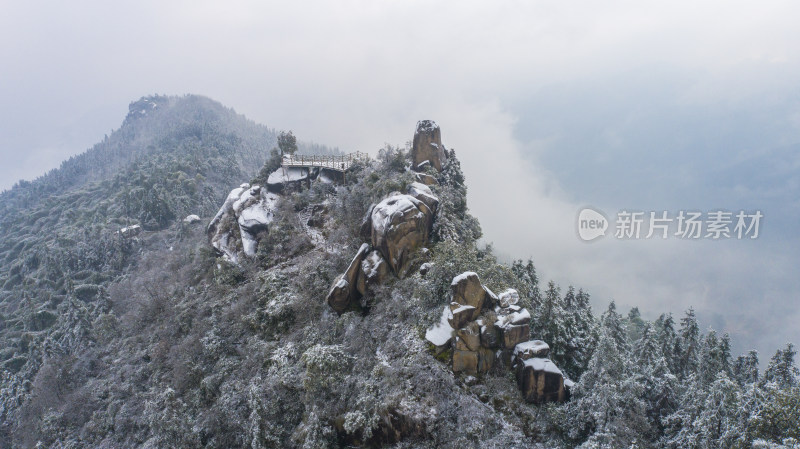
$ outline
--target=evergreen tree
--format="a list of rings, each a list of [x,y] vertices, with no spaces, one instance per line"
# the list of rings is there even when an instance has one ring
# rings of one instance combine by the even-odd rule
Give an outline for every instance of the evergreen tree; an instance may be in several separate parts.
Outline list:
[[[690,374],[683,382],[686,388],[680,397],[678,409],[663,420],[664,434],[661,445],[666,448],[675,449],[700,448],[699,437],[703,429],[696,426],[697,420],[703,410],[706,396],[705,392],[694,374]]]
[[[598,346],[590,362],[588,370],[584,373],[576,389],[569,411],[573,421],[571,437],[585,441],[581,447],[598,447],[621,448],[628,447],[640,440],[651,431],[646,418],[646,405],[642,399],[643,388],[637,380],[623,354],[618,349],[618,344],[605,326],[601,331]]]
[[[700,345],[700,332],[698,323],[693,308],[689,308],[686,312],[686,316],[681,319],[681,324],[679,342],[677,366],[677,374],[680,379],[685,379],[698,372]]]
[[[670,371],[662,351],[655,329],[646,323],[642,333],[642,337],[636,342],[633,352],[633,368],[636,374],[636,379],[643,387],[643,394],[642,398],[645,402],[647,407],[647,415],[653,434],[649,436],[651,440],[662,433],[662,420],[676,409],[677,398],[678,380]]]
[[[735,362],[733,368],[734,378],[739,382],[740,386],[744,387],[747,385],[756,383],[759,378],[759,372],[758,367],[759,363],[757,351],[751,350],[745,355],[739,356]]]
[[[613,339],[619,351],[626,352],[628,348],[627,335],[623,324],[621,315],[616,310],[615,302],[612,300],[609,305],[608,308],[601,318],[601,323],[602,325]]]
[[[661,314],[654,324],[662,350],[664,356],[670,370],[673,374],[677,374],[678,360],[679,357],[676,354],[676,349],[678,342],[677,334],[674,327],[675,323],[672,314]]]
[[[635,342],[640,339],[645,326],[645,322],[641,317],[638,307],[632,307],[630,310],[625,320],[625,324],[627,335],[627,342]]]
[[[533,337],[543,340],[550,345],[550,358],[559,366],[570,367],[570,371],[574,372],[569,361],[571,344],[571,333],[573,329],[568,328],[574,324],[568,321],[560,293],[560,289],[554,282],[550,281],[538,312],[534,311],[531,330]]]
[[[720,372],[724,372],[728,376],[732,375],[730,368],[730,360],[729,337],[726,335],[721,339],[717,337],[716,331],[710,329],[704,340],[700,361],[700,380],[705,385],[712,383]]]
[[[595,319],[592,313],[588,295],[581,290],[576,294],[574,288],[570,286],[563,300],[565,316],[562,326],[565,335],[566,355],[562,368],[572,379],[578,379],[587,368],[597,342],[597,333]]]
[[[695,422],[695,428],[700,431],[698,438],[699,448],[729,448],[744,437],[743,429],[739,426],[740,400],[741,392],[737,383],[731,380],[724,371],[720,371],[710,386],[703,405],[703,409]]]
[[[531,306],[533,310],[537,310],[541,304],[541,294],[539,290],[539,281],[533,261],[530,258],[526,263],[521,260],[517,260],[513,262],[511,267],[512,271],[520,283],[518,291],[521,296],[529,298],[531,302]]]
[[[778,350],[771,360],[764,373],[762,383],[774,383],[780,388],[786,389],[798,386],[798,376],[800,376],[800,371],[796,365],[794,359],[797,352],[794,348],[793,344],[789,343],[784,350]]]

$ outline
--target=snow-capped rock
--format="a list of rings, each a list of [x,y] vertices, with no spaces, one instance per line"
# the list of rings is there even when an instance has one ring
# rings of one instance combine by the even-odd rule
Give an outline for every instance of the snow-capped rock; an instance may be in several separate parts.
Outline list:
[[[230,192],[223,205],[207,227],[207,234],[211,245],[216,249],[229,261],[237,263],[241,254],[253,257],[256,253],[258,242],[258,234],[268,230],[268,225],[272,222],[275,208],[279,197],[273,193],[267,192],[258,185],[251,186],[246,183]]]
[[[517,376],[518,386],[522,393],[523,397],[526,401],[536,403],[561,401],[565,400],[564,378],[562,373],[558,367],[550,360],[545,358],[530,358],[517,364]]]
[[[190,214],[192,215],[189,215],[183,219],[183,222],[189,224],[193,224],[197,223],[201,221],[201,219],[198,215],[194,214]]]
[[[395,274],[402,279],[407,273],[412,254],[427,243],[433,219],[433,211],[423,202],[411,196],[397,193],[388,197],[376,205],[372,210],[369,220],[371,231],[371,242],[374,248],[379,250]]]
[[[140,225],[133,225],[121,228],[118,232],[122,237],[127,238],[131,238],[136,236],[140,234],[142,229]]]

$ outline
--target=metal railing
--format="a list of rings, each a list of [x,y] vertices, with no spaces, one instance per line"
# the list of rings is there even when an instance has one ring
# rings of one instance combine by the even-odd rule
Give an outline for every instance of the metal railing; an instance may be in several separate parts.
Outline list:
[[[358,151],[340,156],[303,155],[284,155],[282,165],[284,167],[320,167],[344,172],[352,166],[352,164],[358,161],[367,161],[370,156],[366,153]]]

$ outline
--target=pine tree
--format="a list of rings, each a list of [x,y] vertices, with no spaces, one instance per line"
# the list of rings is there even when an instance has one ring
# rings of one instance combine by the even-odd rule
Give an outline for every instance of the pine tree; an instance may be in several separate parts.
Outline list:
[[[700,361],[700,380],[705,385],[712,383],[716,378],[719,372],[723,372],[728,376],[732,375],[730,368],[730,358],[729,337],[726,335],[721,339],[717,337],[716,331],[710,329],[704,340]]]
[[[641,338],[645,323],[637,306],[630,309],[630,310],[625,320],[625,324],[627,335],[627,341],[632,342],[636,342]]]
[[[642,398],[645,402],[647,407],[647,417],[654,434],[650,435],[651,439],[662,433],[662,420],[674,411],[677,403],[678,387],[677,378],[670,372],[659,342],[656,330],[647,322],[642,332],[642,336],[635,345],[632,356],[633,368],[636,373],[636,380],[642,385],[644,390]]]
[[[626,352],[628,348],[627,335],[623,324],[621,315],[617,313],[615,302],[612,300],[608,307],[608,308],[601,318],[601,323],[602,325],[613,339],[617,347],[620,352]]]
[[[629,447],[651,431],[646,418],[646,405],[641,398],[643,390],[641,385],[636,379],[624,355],[618,349],[618,344],[605,326],[601,331],[599,344],[590,362],[588,370],[583,374],[577,387],[569,411],[573,421],[571,436],[579,440],[586,439],[581,447]]]
[[[533,261],[530,258],[526,263],[521,260],[514,261],[511,268],[514,274],[520,283],[518,290],[519,294],[530,299],[532,309],[535,310],[539,308],[541,304],[541,294],[539,288],[539,281]]]
[[[694,374],[690,374],[683,382],[686,388],[680,397],[678,409],[663,420],[664,432],[661,443],[662,447],[674,449],[699,448],[699,434],[704,430],[696,426],[697,420],[703,410],[706,396],[705,392]]]
[[[576,294],[574,288],[570,286],[563,300],[565,316],[562,327],[566,336],[566,357],[561,368],[573,379],[578,379],[587,368],[597,342],[597,332],[595,319],[592,313],[588,295],[581,290]]]
[[[531,332],[534,337],[546,341],[550,346],[550,357],[556,365],[565,367],[570,366],[568,373],[575,372],[571,368],[571,364],[568,360],[571,348],[571,329],[568,327],[574,324],[569,323],[564,309],[559,287],[554,282],[550,281],[538,312],[534,309]]]
[[[676,353],[676,349],[678,343],[678,339],[674,324],[674,320],[671,314],[661,314],[654,324],[655,328],[658,334],[658,338],[661,345],[663,355],[671,372],[676,375],[678,369],[678,362],[679,357]]]
[[[741,392],[737,383],[731,380],[724,371],[720,371],[710,386],[703,405],[703,409],[695,423],[695,428],[701,431],[698,440],[700,448],[728,448],[743,438],[743,429],[739,426],[740,401]]]
[[[762,383],[775,383],[780,388],[786,389],[798,386],[798,376],[800,376],[800,371],[796,365],[794,359],[797,352],[794,348],[794,344],[790,343],[782,350],[778,350],[771,360],[764,373]]]
[[[733,366],[734,378],[739,382],[740,386],[744,387],[747,385],[756,383],[759,378],[759,372],[758,368],[759,362],[757,350],[750,350],[747,355],[743,355],[738,357]]]
[[[693,308],[689,308],[686,312],[686,316],[681,319],[681,326],[679,334],[679,344],[677,366],[677,374],[680,379],[685,379],[698,372],[700,345],[700,332],[698,323]]]

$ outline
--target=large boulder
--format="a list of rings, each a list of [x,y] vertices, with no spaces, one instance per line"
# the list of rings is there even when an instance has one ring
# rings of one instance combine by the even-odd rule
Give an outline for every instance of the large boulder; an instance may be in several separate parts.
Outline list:
[[[369,252],[370,248],[368,244],[364,243],[359,249],[346,270],[335,282],[328,294],[327,299],[328,304],[338,313],[340,314],[347,310],[353,301],[357,301],[361,296],[362,292],[358,290],[359,276],[361,272],[361,263]]]
[[[256,254],[258,242],[258,234],[267,230],[274,217],[274,212],[278,199],[277,195],[267,192],[258,185],[251,186],[245,183],[238,188],[232,190],[216,215],[208,225],[207,232],[210,244],[226,259],[232,262],[237,263],[241,255],[252,256]]]
[[[415,173],[415,178],[416,182],[419,182],[428,186],[434,185],[438,185],[439,183],[436,178],[430,175],[423,173]]]
[[[368,221],[371,227],[371,242],[374,248],[379,250],[397,276],[401,278],[405,277],[410,263],[412,254],[427,243],[433,219],[433,212],[429,206],[412,196],[396,193],[386,198],[374,207]]]
[[[421,120],[417,124],[412,147],[412,157],[413,167],[418,170],[422,169],[429,164],[440,172],[447,159],[447,155],[446,150],[441,140],[441,132],[439,127],[433,120]]]
[[[559,369],[551,360],[543,358],[531,358],[517,363],[516,373],[518,386],[522,393],[524,399],[528,402],[536,403],[551,402],[561,402],[566,399],[563,374]]]
[[[480,314],[482,308],[486,297],[486,291],[480,282],[477,274],[473,272],[466,272],[457,276],[452,280],[451,285],[452,302],[464,305],[474,307],[474,314],[470,320],[476,320]]]

